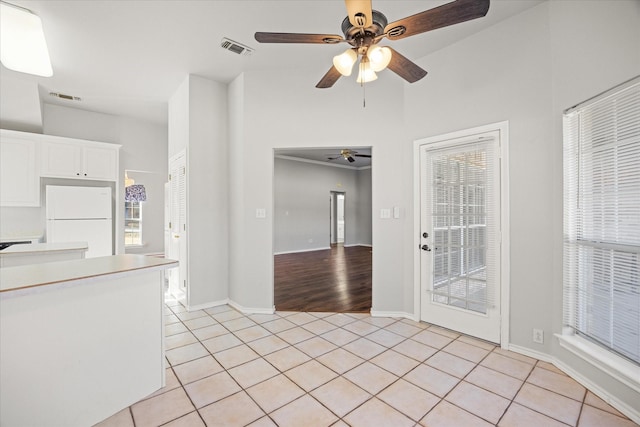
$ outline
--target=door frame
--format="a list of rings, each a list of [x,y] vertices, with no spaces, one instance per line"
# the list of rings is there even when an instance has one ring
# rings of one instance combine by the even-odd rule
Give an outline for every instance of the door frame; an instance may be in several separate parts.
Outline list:
[[[501,306],[500,319],[500,344],[502,348],[507,348],[509,341],[509,319],[510,309],[509,305],[510,285],[510,251],[509,184],[509,121],[503,121],[481,126],[415,140],[413,145],[414,173],[414,253],[414,321],[420,321],[421,313],[421,269],[420,254],[421,212],[420,150],[422,146],[439,144],[449,140],[464,138],[471,138],[475,135],[496,131],[499,133],[499,148],[498,152],[500,196],[501,202],[500,210],[501,218],[500,235],[501,239],[500,270],[501,281],[500,286],[500,302]]]
[[[339,195],[343,195],[345,202],[343,205],[343,210],[346,210],[346,191],[340,191],[330,190],[330,234],[329,241],[330,245],[339,243],[338,240],[338,223],[337,212],[338,208],[337,201]],[[344,217],[343,241],[343,245],[346,245],[346,213]],[[335,242],[333,241],[335,238]]]

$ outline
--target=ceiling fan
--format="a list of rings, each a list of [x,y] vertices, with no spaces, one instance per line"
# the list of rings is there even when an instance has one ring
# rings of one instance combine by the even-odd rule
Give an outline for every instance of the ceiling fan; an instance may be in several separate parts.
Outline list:
[[[392,41],[485,16],[489,8],[490,0],[456,0],[438,7],[424,11],[388,24],[385,14],[372,9],[371,0],[345,0],[348,16],[343,20],[341,28],[345,36],[325,34],[255,32],[255,39],[261,43],[290,43],[335,44],[345,42],[352,46],[346,52],[333,58],[333,65],[315,87],[320,88],[329,88],[342,76],[349,76],[356,62],[360,57],[358,83],[365,83],[377,79],[375,72],[388,68],[410,83],[420,80],[428,73],[423,69],[390,47],[377,46],[385,37]]]
[[[356,160],[352,157],[356,157],[371,158],[371,155],[367,154],[357,154],[358,152],[354,150],[346,149],[342,149],[341,151],[340,149],[340,154],[334,157],[327,157],[328,161],[331,161],[339,158],[343,158],[349,162],[352,163]]]

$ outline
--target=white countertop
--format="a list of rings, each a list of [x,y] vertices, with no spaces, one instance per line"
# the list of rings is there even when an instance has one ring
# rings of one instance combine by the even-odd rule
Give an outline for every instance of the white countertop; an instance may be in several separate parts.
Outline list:
[[[0,256],[16,254],[24,255],[32,253],[38,253],[56,251],[68,251],[81,250],[86,251],[88,248],[88,242],[58,242],[56,243],[43,243],[21,244],[16,244],[0,251]]]
[[[116,274],[130,274],[143,271],[162,270],[179,266],[177,261],[169,259],[130,254],[76,260],[27,265],[0,269],[0,297],[7,297],[11,294],[21,294],[40,291],[55,285],[67,285],[78,284],[84,281],[93,280]]]

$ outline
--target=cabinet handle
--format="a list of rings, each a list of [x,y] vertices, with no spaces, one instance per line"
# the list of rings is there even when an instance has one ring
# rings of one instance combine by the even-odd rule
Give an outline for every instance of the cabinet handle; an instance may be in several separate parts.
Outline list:
[[[81,174],[79,173],[75,174],[78,176]]]
[[[85,174],[84,172],[84,176],[87,176],[86,172]]]

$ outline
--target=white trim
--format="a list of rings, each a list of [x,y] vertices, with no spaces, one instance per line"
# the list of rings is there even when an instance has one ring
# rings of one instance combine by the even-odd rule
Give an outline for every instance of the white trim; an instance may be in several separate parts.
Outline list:
[[[371,309],[370,314],[373,317],[399,318],[403,318],[411,320],[415,320],[413,314],[405,312],[383,311],[379,311]]]
[[[358,167],[338,164],[308,159],[305,159],[291,156],[274,154],[274,158],[284,159],[285,160],[296,161],[306,163],[314,164],[322,166],[341,168],[353,170],[362,170],[371,169],[371,166],[364,166]]]
[[[506,348],[510,351],[550,363],[568,375],[587,389],[594,394],[629,418],[635,423],[640,424],[640,409],[629,405],[621,401],[573,368],[557,358],[547,354],[509,343]],[[561,341],[562,347],[562,338],[567,336],[556,334]]]
[[[224,305],[229,304],[229,299],[225,299],[223,300],[215,301],[207,303],[196,305],[186,305],[186,307],[187,311],[191,312],[192,311],[202,310],[215,307]]]
[[[514,352],[536,359],[546,362],[554,364],[554,359],[551,355],[538,351],[510,343],[504,343],[501,347],[502,349]]]
[[[442,143],[446,140],[458,139],[495,131],[499,132],[500,189],[501,205],[500,209],[501,221],[500,233],[501,237],[501,253],[500,262],[501,268],[500,305],[501,311],[500,315],[501,321],[500,340],[503,347],[509,342],[510,296],[510,256],[509,175],[509,121],[503,121],[477,127],[416,140],[413,142],[414,183],[414,248],[420,248],[421,209],[420,172],[420,149],[422,145]],[[420,253],[417,249],[414,253],[414,320],[419,320],[421,311]]]
[[[324,250],[328,250],[331,248],[329,247],[320,247],[316,248],[304,249],[297,250],[274,252],[274,255],[290,254],[297,253],[311,252]]]
[[[570,366],[565,364],[557,359],[554,359],[553,364],[587,389],[637,424],[640,424],[640,411],[637,407],[631,406],[621,401],[607,392],[607,391],[582,375]]]
[[[608,375],[640,393],[640,366],[628,361],[612,352],[581,337],[574,335],[556,334],[560,344],[563,348],[589,363],[604,372]]]
[[[275,314],[275,306],[269,309],[263,308],[254,308],[244,307],[232,300],[228,300],[228,305],[241,312],[244,314]]]
[[[372,244],[366,244],[358,243],[356,244],[346,244],[342,246],[345,247],[367,247],[371,248],[372,246]]]

